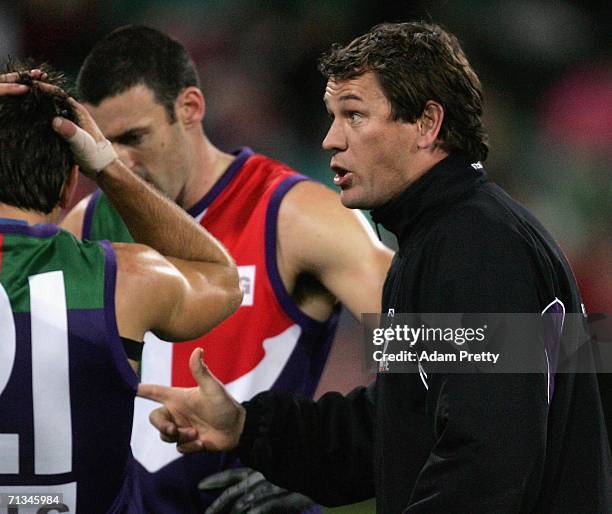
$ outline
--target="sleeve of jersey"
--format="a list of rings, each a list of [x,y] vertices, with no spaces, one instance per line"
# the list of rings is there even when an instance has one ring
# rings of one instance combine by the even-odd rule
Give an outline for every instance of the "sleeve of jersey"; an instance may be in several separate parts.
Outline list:
[[[247,413],[245,428],[239,446],[239,454],[244,463],[262,472],[268,480],[284,488],[305,494],[321,504],[331,506],[353,503],[374,497],[373,456],[373,383],[369,388],[359,387],[346,396],[336,393],[327,393],[316,402],[304,397],[271,391],[258,394],[253,400],[244,403]]]
[[[531,511],[543,472],[546,440],[548,404],[547,377],[545,373],[475,373],[431,374],[427,394],[427,410],[434,413],[434,445],[426,462],[413,486],[411,499],[404,512],[414,513],[447,511],[479,513]],[[435,300],[425,298],[422,304],[427,312],[493,313],[538,312],[537,273],[528,251],[521,240],[501,230],[488,230],[474,221],[465,226],[455,226],[438,238],[436,244],[440,255],[453,256],[446,262],[438,262],[423,279],[437,296]]]

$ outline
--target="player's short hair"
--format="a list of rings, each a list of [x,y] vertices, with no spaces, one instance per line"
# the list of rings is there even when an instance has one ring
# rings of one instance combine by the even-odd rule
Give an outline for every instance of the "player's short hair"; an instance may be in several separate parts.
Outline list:
[[[176,121],[174,106],[180,92],[190,86],[200,87],[198,75],[194,64],[187,51],[178,41],[155,29],[144,26],[130,25],[116,29],[96,44],[85,60],[78,75],[76,84],[77,94],[81,101],[97,106],[105,99],[118,95],[137,85],[144,85],[152,91],[157,102],[163,106],[171,123]]]
[[[483,109],[483,97],[479,78],[470,66],[457,38],[438,25],[426,22],[407,22],[403,23],[385,23],[375,26],[367,33],[355,39],[346,46],[336,45],[319,61],[319,69],[326,78],[340,80],[351,79],[370,71],[374,72],[385,95],[391,105],[393,119],[413,123],[422,115],[427,101],[432,100],[442,104],[445,113],[439,136],[440,147],[447,151],[461,151],[474,160],[485,160],[488,153],[488,138],[481,121]]]
[[[3,73],[20,72],[18,83],[29,85],[29,91],[23,94],[0,96],[0,202],[26,210],[31,210],[48,214],[59,204],[62,187],[75,162],[69,146],[52,128],[52,119],[57,116],[62,116],[76,123],[78,119],[75,111],[68,101],[68,95],[61,90],[51,91],[43,89],[33,82],[28,70],[39,67],[49,75],[43,81],[62,88],[64,84],[62,75],[52,70],[47,65],[35,66],[26,62],[9,61],[3,65]]]

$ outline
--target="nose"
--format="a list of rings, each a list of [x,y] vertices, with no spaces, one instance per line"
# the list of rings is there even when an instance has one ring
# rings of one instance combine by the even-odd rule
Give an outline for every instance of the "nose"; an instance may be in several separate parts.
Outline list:
[[[117,153],[120,160],[130,169],[134,169],[136,162],[132,155],[132,153],[129,148],[121,144],[113,143],[113,147]]]
[[[346,150],[347,146],[347,142],[345,134],[340,125],[340,123],[336,118],[332,123],[322,143],[322,147],[326,150],[341,151]]]

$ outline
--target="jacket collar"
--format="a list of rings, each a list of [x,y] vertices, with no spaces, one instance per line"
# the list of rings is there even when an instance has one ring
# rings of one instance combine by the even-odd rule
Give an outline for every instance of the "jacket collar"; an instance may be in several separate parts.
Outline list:
[[[472,162],[465,156],[461,154],[451,154],[439,162],[412,184],[397,197],[381,207],[371,211],[373,222],[381,224],[395,235],[401,243],[418,223],[424,214],[443,205],[451,203],[469,191],[488,180],[487,176],[480,162]]]

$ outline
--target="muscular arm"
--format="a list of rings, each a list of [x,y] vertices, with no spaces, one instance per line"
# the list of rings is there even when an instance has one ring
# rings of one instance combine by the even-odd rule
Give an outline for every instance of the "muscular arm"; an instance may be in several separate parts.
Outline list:
[[[238,286],[236,269],[233,260],[220,243],[175,204],[169,201],[129,171],[120,161],[116,160],[101,173],[97,182],[121,215],[134,239],[144,246],[115,245],[118,255],[118,323],[123,335],[144,332],[149,329],[167,340],[182,340],[194,338],[209,330],[228,316],[239,306],[241,297]]]
[[[116,295],[116,314],[119,331],[122,336],[141,341],[145,331],[150,330],[164,340],[173,341],[193,339],[210,330],[233,312],[241,303],[233,268],[214,264],[167,257],[145,245],[120,243],[114,243],[118,268]]]
[[[231,313],[222,309],[228,306],[224,283],[227,278],[220,268],[214,266],[205,273],[192,273],[192,264],[185,260],[165,257],[150,247],[140,245],[116,243],[112,245],[116,252],[119,270],[116,300],[117,322],[120,334],[133,340],[142,340],[143,329],[149,329],[165,340],[175,340],[192,339],[211,329]],[[82,235],[84,216],[91,194],[78,203],[62,221],[62,227],[80,239]],[[168,332],[169,322],[176,328]],[[130,295],[123,292],[130,291]]]
[[[231,314],[240,304],[241,296],[235,264],[221,244],[181,209],[161,195],[130,171],[119,159],[115,158],[98,173],[88,172],[89,177],[95,180],[123,218],[135,241],[142,244],[131,247],[127,245],[117,245],[118,276],[116,294],[118,328],[122,336],[141,339],[146,330],[152,329],[169,340],[189,339],[205,332]],[[104,141],[103,136],[85,109],[75,102],[83,126],[97,141]],[[63,120],[56,130],[67,138],[75,134],[76,128],[70,121]]]
[[[322,185],[314,182],[300,182],[291,189],[284,198],[279,211],[277,252],[280,272],[286,287],[292,292],[300,273],[307,273],[315,277],[333,297],[343,303],[358,320],[364,312],[380,312],[380,302],[384,280],[392,258],[392,252],[379,242],[361,213],[345,208],[340,202],[338,195]],[[306,300],[299,306],[312,317],[322,319],[320,306]]]

